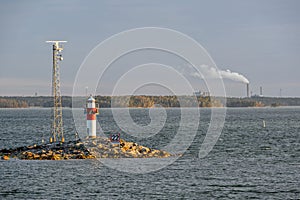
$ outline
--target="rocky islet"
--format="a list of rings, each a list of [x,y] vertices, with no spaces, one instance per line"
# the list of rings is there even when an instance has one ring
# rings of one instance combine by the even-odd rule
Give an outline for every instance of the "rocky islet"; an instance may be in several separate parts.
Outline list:
[[[80,159],[85,159],[108,158],[151,158],[155,157],[160,158],[170,157],[172,155],[165,151],[153,149],[143,146],[133,142],[127,142],[121,138],[120,143],[111,143],[109,139],[104,137],[96,137],[98,138],[88,139],[82,140],[70,141],[63,143],[56,143],[37,145],[27,146],[15,148],[5,149],[0,149],[0,156],[2,160],[8,160],[11,158],[27,160],[57,160]]]

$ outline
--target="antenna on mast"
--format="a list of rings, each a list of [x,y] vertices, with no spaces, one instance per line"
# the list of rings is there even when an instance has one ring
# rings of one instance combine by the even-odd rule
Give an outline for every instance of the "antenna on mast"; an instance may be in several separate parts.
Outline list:
[[[62,105],[60,87],[60,78],[59,67],[58,62],[63,60],[62,54],[61,53],[63,49],[62,45],[59,44],[61,43],[65,43],[68,41],[62,41],[57,40],[53,41],[46,41],[46,43],[52,43],[53,45],[53,59],[52,80],[52,89],[53,103],[52,120],[51,133],[50,140],[49,138],[50,143],[58,141],[63,142],[64,142],[63,128],[62,109]]]

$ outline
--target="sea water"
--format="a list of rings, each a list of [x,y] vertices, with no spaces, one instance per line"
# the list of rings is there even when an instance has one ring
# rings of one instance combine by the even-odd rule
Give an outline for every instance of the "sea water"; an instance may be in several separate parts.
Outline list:
[[[0,161],[0,199],[108,199],[201,199],[213,198],[236,199],[254,198],[267,199],[300,199],[300,107],[280,107],[278,108],[237,108],[227,109],[226,119],[222,133],[212,151],[204,158],[198,158],[199,149],[207,131],[211,118],[211,109],[200,109],[199,127],[197,133],[189,147],[179,159],[159,170],[138,174],[115,170],[98,160],[29,161],[12,159],[8,161]],[[42,138],[49,139],[51,120],[51,109],[39,108],[29,108],[27,109],[0,109],[0,148],[8,148],[41,143]],[[120,132],[122,137],[129,141],[134,141],[146,146],[159,149],[170,143],[179,129],[181,120],[180,109],[169,109],[165,110],[167,118],[161,130],[154,135],[136,138],[123,131],[115,121],[110,109],[101,109],[97,119],[104,133],[108,135],[115,132]],[[130,109],[130,115],[134,123],[141,126],[146,126],[150,124],[151,120],[148,109]],[[64,127],[66,140],[71,140],[75,138],[75,128],[71,109],[64,109]],[[193,134],[187,129],[186,134]],[[132,165],[137,165],[133,160]],[[265,127],[262,125],[265,120]]]

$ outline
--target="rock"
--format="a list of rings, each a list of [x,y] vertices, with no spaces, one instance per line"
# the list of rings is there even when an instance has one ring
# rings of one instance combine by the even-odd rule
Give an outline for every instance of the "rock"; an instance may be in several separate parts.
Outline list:
[[[33,157],[33,153],[31,152],[27,152],[25,153],[28,158],[29,158]]]
[[[47,157],[47,155],[45,154],[41,154],[40,157],[40,159],[46,159]]]
[[[54,154],[53,156],[52,154],[51,160],[61,160],[61,156],[58,154]]]
[[[79,150],[74,150],[70,152],[74,153],[72,154],[78,154],[82,152]]]
[[[160,152],[159,150],[151,150],[150,154],[149,152],[149,157],[158,157],[158,156]]]
[[[113,152],[112,150],[113,154],[119,154],[120,152],[120,150],[115,148],[114,150],[113,148]]]
[[[126,151],[130,149],[131,148],[132,148],[133,143],[129,142],[125,142],[123,146],[122,145],[122,149],[124,149]]]
[[[150,148],[142,146],[139,146],[138,151],[143,154],[148,154],[146,153],[150,152]]]
[[[159,156],[163,158],[169,157],[172,156],[168,153],[164,151],[161,151],[159,155]]]
[[[5,155],[1,158],[4,160],[9,160],[11,158],[9,156]]]
[[[125,143],[125,140],[121,139],[120,140],[120,144]]]
[[[90,154],[91,155],[86,156],[86,159],[92,159],[97,158],[95,156]]]
[[[12,150],[10,149],[2,149],[1,151],[0,149],[0,153],[7,154],[13,153],[12,152]],[[17,148],[17,152],[19,149],[21,148]]]
[[[39,159],[40,157],[41,156],[37,154],[33,154],[33,159]]]
[[[86,159],[86,156],[83,154],[78,154],[76,157],[76,159]]]
[[[92,141],[92,144],[95,146],[97,146],[97,142],[96,141]]]
[[[102,151],[108,150],[108,147],[103,144],[100,144],[99,143],[98,148],[104,150]]]
[[[108,154],[104,154],[103,153],[102,158],[108,158]]]
[[[83,147],[85,145],[81,142],[78,143],[77,142],[75,146],[78,147]],[[97,143],[93,142],[93,145],[96,146],[96,144]]]
[[[134,151],[130,151],[126,153],[129,153],[127,154],[134,158],[136,158],[140,156],[140,154],[138,152]]]
[[[132,147],[130,148],[135,151],[137,150],[137,146],[135,144],[134,146],[135,142]]]
[[[118,144],[112,144],[111,147],[114,148],[118,147],[119,149],[120,145]]]
[[[62,154],[63,152],[63,150],[59,150],[55,152],[58,154]]]
[[[126,153],[126,149],[125,148],[121,148],[121,151],[124,153]]]
[[[49,157],[53,155],[53,152],[51,151],[49,151],[45,154]]]

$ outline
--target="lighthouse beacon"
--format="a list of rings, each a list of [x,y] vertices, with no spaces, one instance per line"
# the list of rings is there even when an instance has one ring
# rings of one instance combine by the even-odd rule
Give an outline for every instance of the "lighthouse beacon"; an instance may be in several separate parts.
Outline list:
[[[95,99],[94,99],[91,94],[90,96],[87,100],[86,110],[87,118],[87,133],[90,138],[96,138],[96,115],[100,114],[99,113],[99,110],[97,104],[95,103]]]

